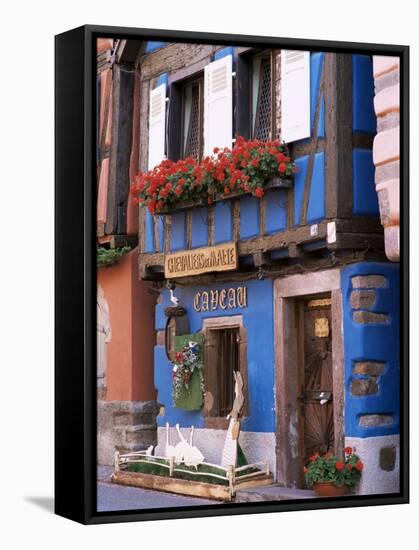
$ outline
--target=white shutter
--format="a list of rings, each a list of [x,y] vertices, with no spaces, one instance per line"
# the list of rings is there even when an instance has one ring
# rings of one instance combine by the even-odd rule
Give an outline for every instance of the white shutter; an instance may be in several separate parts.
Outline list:
[[[281,137],[286,143],[310,137],[310,53],[305,51],[281,50]]]
[[[228,55],[205,66],[204,79],[205,97],[204,120],[204,155],[212,155],[215,147],[232,147],[232,110],[233,106],[232,99],[232,56]]]
[[[150,92],[149,119],[149,140],[148,163],[148,168],[152,169],[164,159],[165,135],[165,128],[166,118],[165,114],[166,94],[166,85],[162,84]]]

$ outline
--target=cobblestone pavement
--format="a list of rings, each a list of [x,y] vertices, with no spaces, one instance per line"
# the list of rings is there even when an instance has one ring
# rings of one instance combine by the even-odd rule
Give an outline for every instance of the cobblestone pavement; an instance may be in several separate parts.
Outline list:
[[[118,485],[110,483],[110,477],[112,472],[112,468],[106,467],[99,467],[97,473],[97,512],[143,509],[153,509],[167,507],[195,506],[211,504],[219,504],[217,501],[190,497],[132,487]]]

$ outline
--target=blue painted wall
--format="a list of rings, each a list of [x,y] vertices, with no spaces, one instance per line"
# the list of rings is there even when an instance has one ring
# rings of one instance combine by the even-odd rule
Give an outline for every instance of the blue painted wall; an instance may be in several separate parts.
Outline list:
[[[146,252],[149,253],[155,252],[154,239],[154,218],[147,209],[146,211],[145,226],[146,230],[145,249]]]
[[[324,152],[315,153],[313,168],[307,213],[307,223],[311,223],[319,221],[325,217],[325,171]]]
[[[308,156],[299,157],[295,162],[298,168],[298,172],[294,175],[294,225],[299,225],[301,220],[302,207],[304,190],[304,184],[305,182],[308,164]]]
[[[379,216],[379,212],[378,197],[375,186],[375,167],[373,161],[371,150],[359,149],[353,149],[353,213],[356,215],[368,215]]]
[[[148,41],[146,47],[146,53],[150,53],[156,50],[166,46],[167,42],[152,41]]]
[[[363,437],[381,436],[399,433],[400,429],[399,409],[400,405],[400,325],[399,264],[373,263],[364,262],[352,265],[342,270],[341,275],[341,282],[343,305],[344,353],[345,383],[345,436]],[[382,275],[387,279],[385,288],[375,288],[377,300],[368,311],[389,314],[389,322],[385,324],[362,324],[354,322],[350,301],[350,296],[352,289],[352,278],[358,275]],[[353,373],[353,369],[355,361],[372,361],[385,362],[386,366],[384,373],[378,380],[379,390],[377,394],[360,397],[351,395],[350,386],[353,378],[363,378]],[[363,414],[387,414],[393,416],[393,423],[387,426],[373,427],[361,427],[358,422]]]
[[[208,245],[208,208],[201,207],[203,208],[196,208],[192,209],[192,248],[194,248]]]
[[[321,51],[310,55],[310,109],[311,129],[313,132],[314,126],[314,120],[316,107],[318,96],[322,70],[323,65],[324,55]],[[324,112],[324,100],[322,97],[318,133],[318,137],[325,137]]]
[[[249,416],[243,422],[242,427],[245,431],[268,432],[275,432],[274,389],[274,357],[273,334],[273,285],[272,280],[246,281],[248,307],[197,313],[193,307],[193,299],[196,291],[227,288],[235,288],[242,284],[230,283],[193,287],[176,287],[175,294],[179,299],[182,305],[187,309],[191,332],[201,331],[204,318],[241,314],[243,318],[243,324],[247,331],[248,347],[248,382]],[[158,392],[158,401],[165,406],[165,416],[157,418],[158,426],[164,426],[166,421],[172,425],[177,422],[182,426],[187,427],[193,424],[197,427],[204,427],[204,420],[200,411],[183,411],[172,406],[172,375],[171,364],[165,356],[164,346],[155,346],[155,386]],[[166,321],[164,310],[170,303],[168,291],[163,291],[162,296],[162,303],[156,306],[156,330],[164,330]]]
[[[259,213],[260,201],[255,197],[248,195],[240,199],[240,239],[246,239],[257,236],[259,233]]]
[[[175,251],[182,250],[186,248],[186,215],[184,211],[176,213],[172,215],[172,222],[170,236],[170,250]]]
[[[370,56],[362,55],[352,55],[352,62],[353,73],[352,82],[352,100],[353,130],[359,132],[376,133],[376,120],[373,101],[374,97],[374,85],[372,59]]]
[[[233,58],[234,60],[234,48],[232,47],[226,47],[216,51],[214,54],[214,61],[218,60],[229,55],[231,55]]]
[[[216,203],[214,207],[214,240],[215,244],[231,241],[233,238],[233,224],[231,204],[230,199],[225,201],[221,201]]]
[[[270,234],[275,232],[284,230],[286,227],[287,199],[287,191],[283,189],[271,190],[266,193],[266,202],[265,225],[266,233]]]

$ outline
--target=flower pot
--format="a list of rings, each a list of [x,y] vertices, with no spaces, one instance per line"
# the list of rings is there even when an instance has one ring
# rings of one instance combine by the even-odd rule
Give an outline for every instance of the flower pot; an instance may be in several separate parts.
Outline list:
[[[340,486],[336,486],[333,482],[326,481],[314,483],[313,488],[315,492],[318,496],[325,497],[334,497],[343,496],[347,494],[350,488],[346,485]]]

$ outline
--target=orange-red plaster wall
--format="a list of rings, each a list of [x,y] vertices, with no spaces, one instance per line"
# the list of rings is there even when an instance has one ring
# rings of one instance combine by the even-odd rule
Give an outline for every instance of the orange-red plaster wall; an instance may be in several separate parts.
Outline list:
[[[98,270],[98,283],[102,288],[108,304],[112,337],[107,347],[106,384],[107,388],[106,400],[133,400],[144,401],[156,399],[156,392],[154,386],[153,363],[153,353],[155,340],[154,321],[154,301],[148,283],[138,280],[138,248],[123,257],[117,265],[112,267]]]

